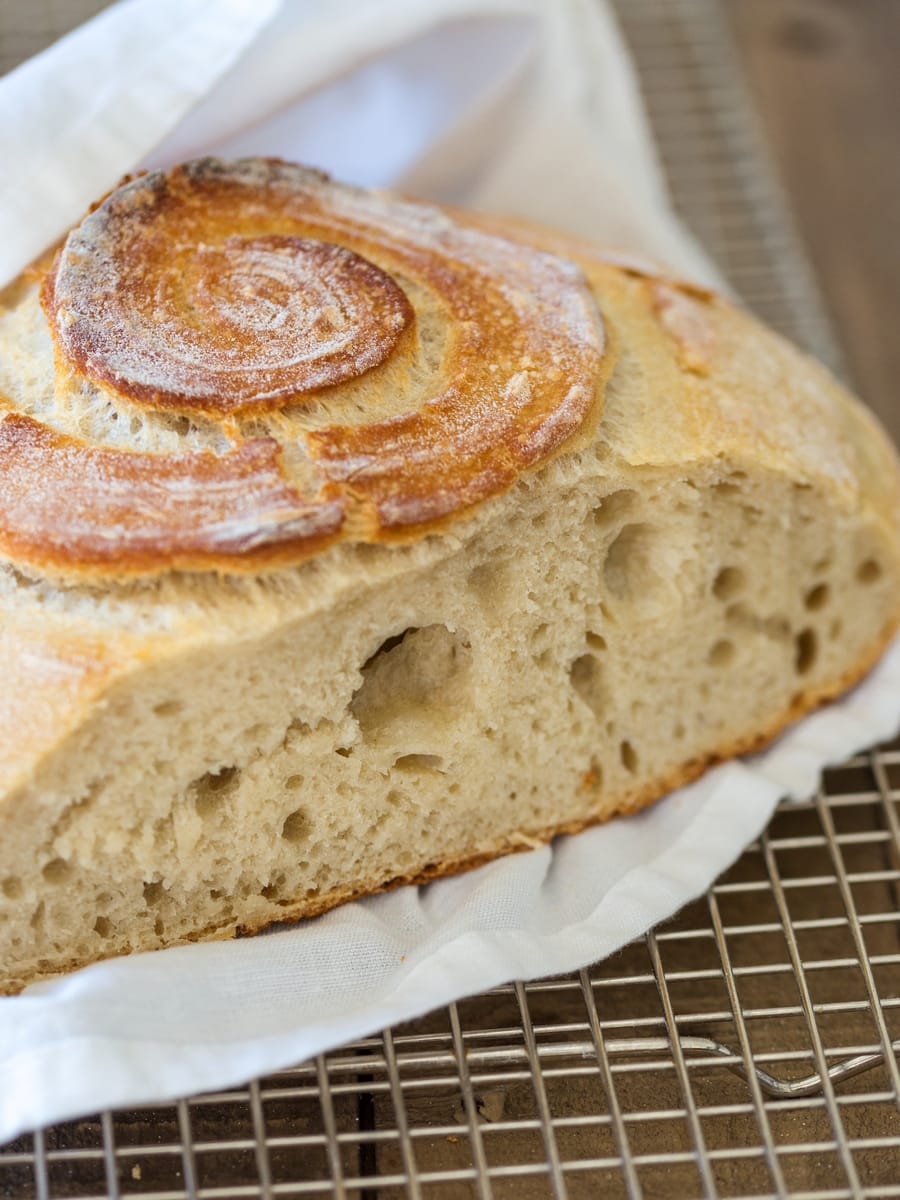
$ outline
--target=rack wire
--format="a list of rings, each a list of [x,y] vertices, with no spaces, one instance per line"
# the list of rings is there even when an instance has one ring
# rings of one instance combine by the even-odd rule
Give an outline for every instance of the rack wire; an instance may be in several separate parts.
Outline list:
[[[165,1105],[99,1115],[47,1129],[0,1148],[0,1196],[175,1200],[305,1197],[369,1200],[591,1200],[595,1198],[792,1197],[796,1200],[900,1197],[900,741],[830,770],[812,801],[780,807],[767,831],[705,895],[672,920],[600,964],[570,976],[502,987],[246,1086]],[[749,305],[773,325],[841,370],[841,359],[781,195],[766,163],[717,0],[614,0],[640,76],[676,204]],[[9,67],[103,5],[101,0],[50,0],[28,7],[0,0],[0,70]]]

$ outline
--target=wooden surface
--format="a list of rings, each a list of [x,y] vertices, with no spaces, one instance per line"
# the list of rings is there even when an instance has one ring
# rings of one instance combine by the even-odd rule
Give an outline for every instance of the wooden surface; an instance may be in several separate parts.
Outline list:
[[[900,4],[895,0],[722,0],[733,26],[769,145],[787,188],[801,235],[812,259],[858,389],[900,441]]]

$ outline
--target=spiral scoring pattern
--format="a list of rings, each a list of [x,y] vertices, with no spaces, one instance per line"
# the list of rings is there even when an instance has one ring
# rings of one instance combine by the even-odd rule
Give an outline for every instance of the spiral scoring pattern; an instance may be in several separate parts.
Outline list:
[[[63,355],[97,382],[111,385],[123,395],[161,407],[205,413],[257,410],[360,374],[386,359],[415,317],[403,290],[373,264],[345,247],[293,236],[228,237],[217,246],[183,240],[185,231],[173,227],[171,210],[144,236],[115,237],[124,228],[129,233],[130,192],[142,188],[139,181],[111,196],[105,206],[91,214],[68,239],[47,294]]]
[[[234,570],[299,561],[341,537],[372,542],[416,534],[510,486],[523,471],[545,460],[599,407],[605,334],[596,304],[579,270],[568,261],[456,221],[436,209],[333,183],[320,173],[275,160],[250,159],[229,163],[206,159],[128,181],[99,204],[70,235],[42,287],[41,299],[56,343],[58,367],[121,403],[220,423],[231,444],[226,453],[151,454],[91,445],[18,414],[0,423],[0,550],[45,569],[67,572],[150,573],[171,568]],[[242,423],[274,410],[302,411],[342,383],[390,368],[421,335],[403,284],[436,302],[445,325],[438,386],[408,410],[385,418],[308,427],[289,446],[246,432]]]

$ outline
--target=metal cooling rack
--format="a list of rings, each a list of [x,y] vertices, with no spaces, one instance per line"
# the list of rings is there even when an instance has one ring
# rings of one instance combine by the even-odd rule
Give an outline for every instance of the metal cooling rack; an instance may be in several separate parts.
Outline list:
[[[0,1149],[0,1195],[20,1198],[141,1196],[149,1200],[298,1196],[393,1200],[593,1200],[597,1198],[790,1197],[820,1200],[900,1196],[900,806],[900,741],[828,772],[814,801],[779,809],[765,834],[706,895],[669,923],[595,967],[571,976],[503,987],[248,1086],[154,1108],[112,1113],[54,1127]],[[744,297],[766,320],[840,369],[841,362],[810,273],[763,155],[717,0],[614,0],[638,65],[677,206]],[[26,5],[0,0],[0,71],[101,7],[101,0],[52,0]]]

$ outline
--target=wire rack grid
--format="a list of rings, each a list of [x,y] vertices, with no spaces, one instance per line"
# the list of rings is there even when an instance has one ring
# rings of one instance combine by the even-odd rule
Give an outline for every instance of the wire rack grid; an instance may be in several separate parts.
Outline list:
[[[900,1196],[900,758],[898,742],[830,770],[812,801],[780,807],[768,829],[702,899],[612,958],[574,975],[499,988],[244,1087],[130,1112],[106,1113],[38,1132],[0,1149],[0,1195],[21,1198],[140,1196],[147,1200],[298,1196],[396,1200],[591,1200],[595,1198],[792,1197],[796,1200]],[[841,370],[841,359],[781,195],[765,160],[717,0],[614,0],[635,59],[677,207],[744,297],[767,321]],[[48,0],[27,7],[0,0],[0,69],[6,69],[103,5],[101,0]]]

